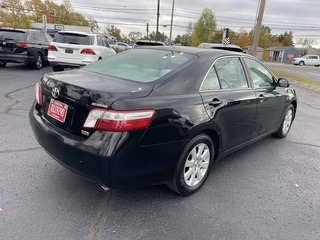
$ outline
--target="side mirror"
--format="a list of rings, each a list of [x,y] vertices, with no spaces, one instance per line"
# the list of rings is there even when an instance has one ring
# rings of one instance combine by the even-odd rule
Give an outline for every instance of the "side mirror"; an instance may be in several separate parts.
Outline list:
[[[284,78],[279,78],[278,81],[278,86],[287,88],[288,86],[289,88],[290,84],[289,80],[288,80]]]

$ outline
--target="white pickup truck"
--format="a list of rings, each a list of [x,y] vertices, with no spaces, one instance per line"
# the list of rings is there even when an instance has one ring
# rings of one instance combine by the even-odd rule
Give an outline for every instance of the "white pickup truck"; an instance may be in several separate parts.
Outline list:
[[[294,58],[292,61],[293,64],[296,65],[301,65],[299,66],[308,65],[313,65],[317,67],[320,66],[320,56],[316,55],[306,55],[304,56],[303,56],[299,58]]]

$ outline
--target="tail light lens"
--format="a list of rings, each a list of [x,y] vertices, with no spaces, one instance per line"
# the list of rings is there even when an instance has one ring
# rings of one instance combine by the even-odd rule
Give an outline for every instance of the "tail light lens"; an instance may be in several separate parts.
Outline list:
[[[52,45],[49,45],[49,46],[48,50],[51,51],[58,51],[56,47]]]
[[[82,128],[116,132],[122,132],[138,130],[147,128],[150,124],[153,119],[155,114],[155,110],[147,110],[125,111],[121,111],[98,109],[92,109],[89,114]]]
[[[40,107],[41,105],[42,107],[42,92],[40,83],[37,83],[35,87],[36,96],[36,100]]]
[[[30,45],[25,43],[16,43],[17,46],[24,48],[30,48]]]
[[[81,52],[81,54],[87,54],[96,55],[94,51],[91,49],[83,49]]]

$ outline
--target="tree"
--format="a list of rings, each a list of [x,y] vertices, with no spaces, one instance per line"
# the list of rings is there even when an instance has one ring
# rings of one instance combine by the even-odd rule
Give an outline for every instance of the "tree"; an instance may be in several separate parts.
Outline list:
[[[173,44],[185,46],[189,46],[188,45],[187,35],[185,34],[183,35],[177,35],[174,41],[173,40]]]
[[[280,43],[284,46],[291,46],[295,45],[293,43],[293,33],[292,31],[288,32],[287,31],[283,34],[280,34],[278,38]]]
[[[128,34],[128,39],[129,37],[130,42],[135,42],[136,40],[141,38],[142,37],[142,33],[141,32],[137,32],[133,31]]]
[[[302,48],[312,48],[314,44],[315,46],[317,43],[314,39],[302,38],[301,38],[296,41],[296,45]]]
[[[117,41],[121,41],[122,39],[121,34],[121,30],[118,28],[114,26],[116,25],[113,25],[109,26],[109,27],[105,29],[104,33],[107,35],[109,35],[113,36],[117,38]]]
[[[215,33],[216,29],[216,21],[215,16],[212,10],[205,8],[199,18],[195,25],[194,33],[197,36],[198,42],[196,45],[200,44],[202,42],[212,42],[214,33]]]
[[[252,44],[252,43],[247,33],[243,33],[241,34],[240,34],[236,42],[236,45],[238,45],[243,48],[244,47],[253,45]]]
[[[259,40],[258,42],[258,46],[262,48],[267,48],[271,47],[271,46],[273,42],[273,36],[271,34],[271,29],[267,26],[262,26],[260,32]],[[253,42],[254,34],[254,30],[251,30],[249,34],[249,35],[251,42]]]
[[[31,27],[31,23],[27,15],[24,7],[21,1],[19,0],[3,0],[1,5],[0,16],[0,17],[4,23],[4,26],[8,27],[21,28],[29,28]]]

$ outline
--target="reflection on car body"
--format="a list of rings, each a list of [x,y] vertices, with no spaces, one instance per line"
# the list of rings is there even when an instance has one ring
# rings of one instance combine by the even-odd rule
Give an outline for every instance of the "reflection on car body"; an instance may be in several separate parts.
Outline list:
[[[58,161],[71,170],[96,182],[104,187],[113,188],[136,187],[157,184],[166,184],[173,190],[183,195],[192,194],[202,186],[207,178],[213,161],[220,159],[228,154],[271,134],[277,137],[285,137],[288,133],[297,110],[297,99],[294,89],[290,88],[287,79],[278,79],[258,60],[250,55],[227,51],[187,47],[164,47],[137,48],[120,53],[82,68],[61,74],[51,73],[45,75],[37,85],[36,99],[30,111],[30,122],[37,140],[46,151]],[[59,96],[52,102],[52,92],[55,87],[59,89]],[[66,114],[58,119],[53,117],[53,111]],[[68,111],[58,110],[60,105]]]

